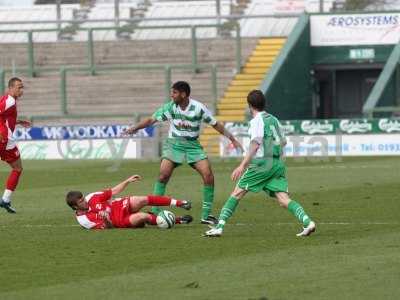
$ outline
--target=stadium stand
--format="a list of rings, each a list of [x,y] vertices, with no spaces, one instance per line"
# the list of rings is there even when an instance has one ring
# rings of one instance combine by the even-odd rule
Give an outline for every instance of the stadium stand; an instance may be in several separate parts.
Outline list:
[[[147,71],[114,71],[91,76],[73,73],[67,74],[67,86],[68,108],[70,113],[150,113],[165,100],[164,83],[165,75],[162,70]],[[112,42],[98,42],[95,47],[96,63],[102,65],[136,63],[190,63],[190,40],[161,41],[122,41],[118,43]],[[61,113],[60,104],[60,78],[58,73],[46,73],[35,78],[23,77],[26,82],[25,97],[21,100],[20,111],[25,116]],[[235,41],[231,39],[204,39],[198,42],[198,50],[199,64],[217,64],[218,91],[220,96],[234,75],[235,61]],[[36,60],[44,66],[58,67],[62,64],[73,66],[85,65],[86,44],[75,42],[54,43],[51,47],[44,43],[35,45]],[[206,70],[196,74],[188,70],[184,71],[172,70],[172,80],[187,80],[193,84],[193,96],[205,102],[212,108],[214,103],[211,91],[210,73]],[[249,55],[257,43],[257,39],[244,39],[242,53],[243,60]],[[25,55],[14,58],[17,66],[26,67]],[[21,54],[24,50],[23,45],[16,49],[12,44],[8,45]],[[91,120],[77,120],[74,122],[87,123]],[[7,49],[2,47],[0,51],[0,55]]]
[[[13,21],[32,21],[37,22],[56,19],[56,5],[36,5],[34,6],[27,6],[22,7],[18,6],[8,7],[4,7],[0,6],[0,19],[2,22]],[[48,23],[37,23],[35,24],[0,24],[0,31],[9,30],[22,30],[45,29],[57,29],[57,25]],[[28,40],[26,33],[0,33],[0,43],[26,43]],[[54,32],[38,32],[34,34],[34,40],[37,42],[56,42],[58,34],[55,30]],[[73,10],[79,8],[78,4],[62,5],[61,16],[63,20],[73,20]],[[63,24],[64,28],[68,24]]]
[[[216,16],[216,2],[212,0],[208,1],[178,1],[156,2],[151,5],[145,15],[145,18],[164,18],[171,17],[176,18],[183,17],[188,18],[193,17]],[[158,30],[141,30],[132,34],[132,39],[187,39],[191,37],[190,29],[160,29]],[[203,20],[193,19],[194,20],[185,19],[181,20],[141,21],[139,26],[156,26],[183,25],[216,24],[218,23],[214,20],[208,19]],[[217,28],[203,28],[198,30],[197,35],[200,38],[215,38],[217,35]],[[221,0],[221,15],[230,15],[230,1],[225,0]]]

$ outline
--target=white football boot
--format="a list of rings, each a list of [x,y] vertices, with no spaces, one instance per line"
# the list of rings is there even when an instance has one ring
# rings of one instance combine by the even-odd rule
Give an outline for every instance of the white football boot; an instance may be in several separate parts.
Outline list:
[[[204,233],[204,236],[209,237],[220,237],[222,235],[223,231],[223,229],[222,228],[218,228],[214,227],[215,228],[212,228]]]
[[[295,235],[299,237],[302,236],[308,236],[312,234],[314,231],[315,233],[316,227],[316,225],[312,220],[307,227],[303,228],[303,231]]]

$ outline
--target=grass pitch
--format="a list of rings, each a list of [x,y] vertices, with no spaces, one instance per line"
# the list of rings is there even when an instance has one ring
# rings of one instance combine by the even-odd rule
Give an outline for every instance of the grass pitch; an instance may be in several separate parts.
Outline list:
[[[77,226],[71,210],[64,204],[64,194],[71,189],[79,189],[86,193],[112,186],[132,174],[141,174],[144,178],[143,182],[131,185],[124,194],[149,194],[158,172],[158,162],[123,161],[121,165],[108,161],[62,161],[24,162],[25,170],[18,190],[14,196],[14,205],[19,212],[14,216],[0,210],[1,253],[0,266],[0,299],[265,299],[398,299],[400,292],[400,213],[399,180],[400,158],[361,158],[345,159],[341,162],[305,162],[288,161],[288,178],[292,198],[298,200],[317,223],[317,232],[309,238],[299,238],[295,236],[301,227],[289,213],[263,194],[249,194],[243,199],[221,238],[205,238],[201,236],[208,227],[198,224],[202,194],[201,178],[187,166],[177,169],[167,189],[167,193],[179,198],[191,199],[195,204],[192,213],[196,222],[187,226],[178,226],[171,230],[152,228],[130,230],[87,231]],[[219,211],[234,185],[228,178],[237,161],[219,162],[212,163],[216,178],[215,215]],[[0,169],[2,182],[6,177],[9,169],[3,163]]]

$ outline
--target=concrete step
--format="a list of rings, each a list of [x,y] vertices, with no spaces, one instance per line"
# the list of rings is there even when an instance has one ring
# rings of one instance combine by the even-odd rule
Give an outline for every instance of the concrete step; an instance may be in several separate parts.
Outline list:
[[[244,68],[263,68],[267,69],[271,67],[272,65],[272,63],[270,62],[249,62],[245,64]]]
[[[245,116],[243,113],[243,116],[238,115],[224,116],[219,115],[217,116],[216,117],[218,121],[229,122],[241,122],[245,121]]]
[[[230,86],[250,86],[250,85],[254,86],[258,86],[260,84],[260,80],[256,79],[255,80],[253,79],[248,80],[242,79],[234,79],[236,80],[232,80],[232,83],[231,81]]]
[[[265,75],[267,71],[265,68],[243,68],[242,71],[242,73],[247,74],[260,74]]]
[[[265,74],[237,74],[235,77],[235,79],[240,80],[260,80],[264,79]]]
[[[257,85],[242,85],[240,86],[229,86],[226,91],[227,92],[250,92],[252,90],[257,88],[259,86]]]
[[[233,110],[241,109],[243,110],[247,108],[248,106],[248,104],[246,103],[221,103],[217,105],[217,109],[220,111],[222,110],[226,110],[235,109]]]
[[[245,111],[244,109],[230,109],[228,110],[220,110],[218,111],[218,115],[223,116],[239,116],[244,115]]]

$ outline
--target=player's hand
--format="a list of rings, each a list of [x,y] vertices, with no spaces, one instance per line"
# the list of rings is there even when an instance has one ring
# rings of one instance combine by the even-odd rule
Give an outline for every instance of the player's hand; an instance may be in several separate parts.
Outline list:
[[[244,167],[242,167],[241,165],[235,169],[232,173],[231,175],[231,179],[234,181],[237,181],[242,175],[244,171]]]
[[[19,120],[18,123],[18,125],[20,125],[25,128],[28,128],[32,126],[32,125],[30,121],[23,120]]]
[[[239,142],[235,139],[236,140],[232,141],[232,146],[233,144],[234,148],[238,150],[242,153],[244,152],[244,149],[240,142]]]
[[[131,128],[127,128],[123,130],[122,135],[123,136],[127,136],[137,133],[138,130],[134,128],[136,127],[129,127]]]
[[[131,183],[133,182],[140,181],[142,179],[140,175],[134,175],[132,176],[127,179],[127,182]]]

